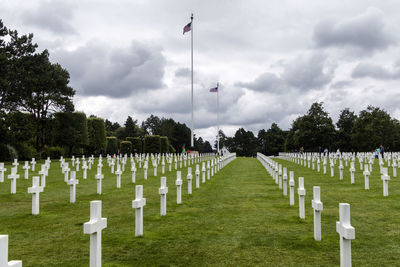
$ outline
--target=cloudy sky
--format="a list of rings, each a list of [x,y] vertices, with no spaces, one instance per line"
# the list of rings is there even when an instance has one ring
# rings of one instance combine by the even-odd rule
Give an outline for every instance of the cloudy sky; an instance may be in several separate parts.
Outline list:
[[[276,122],[282,129],[288,129],[293,119],[305,113],[313,102],[322,101],[335,122],[340,111],[346,107],[358,112],[371,104],[383,108],[396,118],[400,119],[400,21],[400,3],[396,0],[309,1],[215,0],[182,1],[174,0],[124,0],[119,1],[91,0],[45,1],[0,0],[0,17],[9,28],[16,29],[21,33],[33,33],[40,49],[49,49],[53,61],[58,62],[70,72],[72,86],[76,91],[74,102],[77,110],[123,123],[129,115],[141,121],[153,114],[163,117],[171,117],[190,126],[190,34],[182,35],[182,29],[190,20],[190,13],[194,12],[194,59],[195,133],[210,141],[214,139],[216,132],[216,94],[207,91],[220,82],[220,113],[221,127],[227,135],[232,135],[240,127],[254,131],[269,128],[272,122]]]

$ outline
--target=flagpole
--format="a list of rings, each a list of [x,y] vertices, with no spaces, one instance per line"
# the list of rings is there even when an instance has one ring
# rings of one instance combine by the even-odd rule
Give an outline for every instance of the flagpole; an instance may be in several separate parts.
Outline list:
[[[192,150],[194,146],[194,108],[193,89],[193,27],[193,14],[192,12],[191,19],[191,146]]]
[[[219,132],[219,87],[218,89],[219,85],[218,83],[217,86],[217,153],[219,153],[219,137],[220,139]]]

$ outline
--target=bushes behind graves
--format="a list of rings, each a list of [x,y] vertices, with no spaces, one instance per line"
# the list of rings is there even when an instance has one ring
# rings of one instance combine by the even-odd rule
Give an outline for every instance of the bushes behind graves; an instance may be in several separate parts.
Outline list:
[[[135,151],[136,149],[136,153],[142,153],[142,147],[143,147],[141,138],[139,137],[127,137],[126,140],[131,142],[132,144],[132,151]]]
[[[169,144],[168,137],[164,136],[163,136],[161,137],[160,138],[160,152],[163,153],[168,153],[169,151]]]
[[[52,159],[58,159],[65,154],[65,150],[61,147],[57,146],[49,146],[51,147],[45,146],[42,152],[42,158],[45,158],[49,157]]]
[[[112,137],[107,137],[107,144],[106,153],[110,155],[116,154],[118,150],[118,145],[117,138],[114,136],[110,136]]]
[[[101,118],[93,117],[89,117],[87,122],[88,126],[88,137],[89,141],[88,148],[88,152],[91,154],[99,154],[102,149],[105,149],[106,145],[106,133],[104,120]]]
[[[144,152],[147,153],[160,153],[161,144],[160,137],[159,135],[152,135],[150,136],[145,136],[144,143]]]
[[[170,144],[169,147],[169,153],[176,153],[176,151],[174,147]]]
[[[11,161],[16,158],[18,158],[18,156],[17,152],[14,147],[13,147],[9,145],[4,144],[0,144],[0,161]]]
[[[21,160],[29,160],[32,158],[36,157],[36,149],[31,145],[27,143],[20,143],[16,145],[16,149],[18,152],[18,159]]]
[[[120,148],[121,154],[128,154],[129,157],[130,152],[131,154],[132,148],[132,143],[129,141],[121,141],[120,144]]]

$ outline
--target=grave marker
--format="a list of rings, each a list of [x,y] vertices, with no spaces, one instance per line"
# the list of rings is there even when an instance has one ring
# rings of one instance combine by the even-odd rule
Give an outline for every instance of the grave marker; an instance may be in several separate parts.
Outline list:
[[[299,185],[298,189],[299,201],[299,216],[301,219],[305,219],[305,199],[306,191],[304,187],[304,179],[303,177],[299,177],[298,180]]]
[[[289,181],[290,193],[290,205],[293,206],[294,204],[294,189],[295,185],[294,176],[294,172],[292,171],[289,172],[290,177]]]
[[[168,188],[166,185],[166,177],[161,177],[161,186],[159,189],[159,194],[161,199],[160,200],[160,214],[161,216],[165,216],[166,215],[167,203],[167,199],[166,197],[168,192]]]
[[[11,167],[11,173],[12,174],[8,175],[8,179],[12,180],[11,181],[11,194],[16,194],[16,182],[17,180],[15,179],[19,179],[20,175],[17,174],[17,167],[13,167],[12,169]]]
[[[181,171],[177,171],[177,178],[175,183],[177,187],[177,204],[181,204],[181,192],[182,182],[181,175]]]
[[[135,214],[136,212],[135,219],[135,236],[143,236],[143,208],[146,204],[146,198],[143,198],[143,185],[137,185],[136,188],[136,195],[135,200],[132,201],[132,208],[136,209]]]
[[[84,224],[84,234],[90,234],[90,267],[100,267],[102,262],[101,243],[102,230],[107,227],[107,218],[101,218],[102,210],[102,202],[98,200],[90,202],[90,221],[85,223]]]
[[[42,191],[43,193],[43,187],[39,185],[39,179],[41,179],[37,176],[33,176],[32,179],[32,183],[33,181],[32,187],[29,187],[28,189],[28,193],[31,194],[32,194],[32,215],[38,215],[39,213],[39,195]]]
[[[352,264],[351,259],[351,240],[355,240],[355,229],[351,226],[350,221],[350,204],[344,203],[339,203],[339,221],[336,222],[336,231],[340,236],[340,267],[351,267]]]
[[[312,207],[314,210],[314,238],[316,241],[320,241],[321,239],[321,212],[323,209],[323,204],[320,200],[320,187],[318,186],[314,186],[313,189],[313,195],[314,199],[312,201]]]
[[[8,261],[8,235],[0,235],[0,267],[22,267],[22,261],[16,260]]]

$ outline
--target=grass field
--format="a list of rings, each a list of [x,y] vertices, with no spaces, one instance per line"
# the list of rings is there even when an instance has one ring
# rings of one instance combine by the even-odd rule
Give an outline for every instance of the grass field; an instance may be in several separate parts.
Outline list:
[[[154,177],[150,167],[148,180],[144,180],[142,171],[137,173],[137,184],[143,184],[147,204],[144,208],[144,236],[140,238],[134,236],[134,211],[131,207],[136,185],[132,184],[129,163],[122,178],[122,189],[116,189],[116,175],[111,175],[108,167],[104,167],[103,195],[97,195],[94,168],[88,173],[88,180],[82,180],[82,170],[76,177],[81,181],[77,188],[77,203],[69,204],[69,186],[64,183],[58,161],[53,161],[45,190],[40,196],[40,216],[31,216],[31,195],[27,194],[27,187],[31,186],[31,179],[25,180],[20,168],[21,177],[17,182],[17,195],[10,195],[10,180],[0,184],[0,234],[9,234],[9,259],[23,260],[23,266],[89,266],[89,236],[83,233],[83,223],[89,220],[89,201],[94,200],[103,200],[103,217],[108,218],[108,226],[103,232],[102,252],[103,266],[196,266],[205,265],[228,266],[339,266],[339,237],[335,230],[335,223],[338,219],[338,203],[343,202],[351,203],[351,222],[356,230],[356,239],[352,244],[353,266],[400,266],[400,215],[400,182],[394,177],[389,183],[389,197],[382,197],[382,184],[376,166],[371,176],[369,192],[364,190],[363,178],[359,170],[356,174],[356,184],[350,185],[350,173],[346,169],[344,180],[339,182],[338,172],[334,178],[283,160],[278,161],[295,172],[296,182],[299,176],[305,177],[306,197],[306,220],[298,219],[297,194],[295,207],[289,207],[289,197],[283,197],[281,192],[261,164],[254,158],[237,158],[198,189],[193,188],[193,195],[187,196],[186,168],[182,171],[183,185],[182,205],[176,205],[176,171],[166,174],[169,191],[167,198],[167,216],[160,217],[160,197],[157,192],[160,185],[160,176]],[[313,185],[321,185],[321,199],[324,205],[322,213],[322,242],[313,241],[313,222],[311,205]]]

